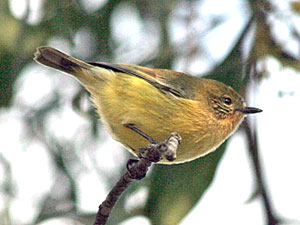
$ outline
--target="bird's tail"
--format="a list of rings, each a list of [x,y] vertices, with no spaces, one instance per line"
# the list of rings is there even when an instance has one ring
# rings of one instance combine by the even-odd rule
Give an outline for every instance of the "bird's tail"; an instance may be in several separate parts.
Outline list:
[[[93,91],[97,82],[99,85],[99,81],[103,81],[103,74],[95,71],[95,66],[65,54],[53,48],[45,46],[37,47],[37,50],[34,56],[34,60],[38,63],[58,70],[72,75],[78,79],[89,91]]]
[[[76,76],[78,69],[85,69],[90,70],[93,66],[89,64],[70,56],[63,53],[53,48],[44,46],[42,46],[37,48],[37,51],[34,56],[34,60],[39,63],[47,66]]]

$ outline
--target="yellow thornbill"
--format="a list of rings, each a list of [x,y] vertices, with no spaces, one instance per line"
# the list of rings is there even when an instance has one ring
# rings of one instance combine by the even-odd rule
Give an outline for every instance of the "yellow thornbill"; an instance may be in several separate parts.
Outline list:
[[[101,119],[106,125],[112,136],[126,147],[132,154],[137,155],[139,148],[147,146],[150,142],[135,131],[140,131],[158,141],[163,141],[173,132],[178,132],[182,138],[182,142],[177,151],[177,159],[171,163],[165,159],[159,163],[170,164],[187,162],[212,152],[226,140],[237,128],[246,114],[262,112],[262,110],[251,107],[247,107],[242,97],[229,86],[214,80],[195,77],[182,73],[164,69],[155,69],[133,65],[104,63],[100,62],[87,63],[67,55],[51,47],[38,47],[34,60],[39,63],[72,75],[91,93],[92,100],[96,107]]]

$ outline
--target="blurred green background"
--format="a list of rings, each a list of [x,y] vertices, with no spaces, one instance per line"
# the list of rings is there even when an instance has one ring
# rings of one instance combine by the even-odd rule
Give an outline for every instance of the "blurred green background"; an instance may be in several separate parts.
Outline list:
[[[123,150],[114,150],[118,145],[106,140],[107,136],[92,107],[88,100],[88,94],[73,80],[35,64],[32,60],[36,47],[43,45],[50,45],[81,59],[89,61],[102,61],[137,64],[151,67],[166,68],[208,77],[219,80],[233,87],[246,97],[256,95],[255,88],[271,76],[267,69],[266,60],[270,58],[278,63],[279,67],[299,72],[299,22],[300,1],[233,0],[229,1],[216,0],[211,3],[206,0],[150,0],[144,1],[132,0],[82,1],[62,0],[1,0],[0,5],[0,132],[1,136],[0,157],[0,193],[0,224],[45,224],[45,220],[52,224],[92,224],[96,214],[97,206],[87,210],[81,205],[92,199],[100,204],[104,199],[107,192],[116,182],[123,172],[127,161],[131,156]],[[143,181],[134,183],[120,200],[112,214],[108,224],[118,224],[129,218],[141,215],[149,219],[147,223],[168,225],[179,224],[208,191],[226,147],[226,142],[215,152],[205,157],[183,165],[167,166],[157,165]],[[265,202],[263,208],[262,224],[275,224],[286,216],[273,211],[272,202],[269,208],[261,188],[262,182],[253,169],[252,176],[258,178],[253,193],[249,193],[250,201],[256,198],[262,198]],[[248,139],[248,147],[258,143],[255,137],[255,121],[251,121],[241,130]],[[93,190],[100,190],[85,200],[81,190],[83,184],[93,186]],[[143,195],[132,209],[128,210],[128,199],[142,190]],[[116,151],[112,156],[106,156],[104,148],[110,152]],[[254,153],[254,161],[260,157]],[[35,169],[27,170],[30,164]],[[219,216],[217,211],[211,216]],[[32,187],[32,193],[26,192]],[[34,175],[39,172],[44,175]],[[45,183],[40,189],[40,183]]]

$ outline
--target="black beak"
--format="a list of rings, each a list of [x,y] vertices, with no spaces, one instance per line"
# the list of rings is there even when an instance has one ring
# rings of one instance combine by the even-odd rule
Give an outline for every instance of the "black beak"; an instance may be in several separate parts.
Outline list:
[[[235,109],[235,111],[239,111],[245,114],[250,114],[259,113],[263,111],[263,110],[253,107],[243,107],[245,108]]]

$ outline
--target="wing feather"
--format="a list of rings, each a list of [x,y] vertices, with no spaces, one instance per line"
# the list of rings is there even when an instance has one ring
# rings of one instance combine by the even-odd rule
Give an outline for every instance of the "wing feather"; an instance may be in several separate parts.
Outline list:
[[[115,72],[119,72],[138,77],[148,82],[159,90],[165,94],[170,94],[177,97],[195,100],[195,95],[198,85],[201,81],[201,79],[184,73],[163,69],[154,69],[140,66],[123,64],[116,64],[100,62],[88,62],[89,64],[111,70]]]

